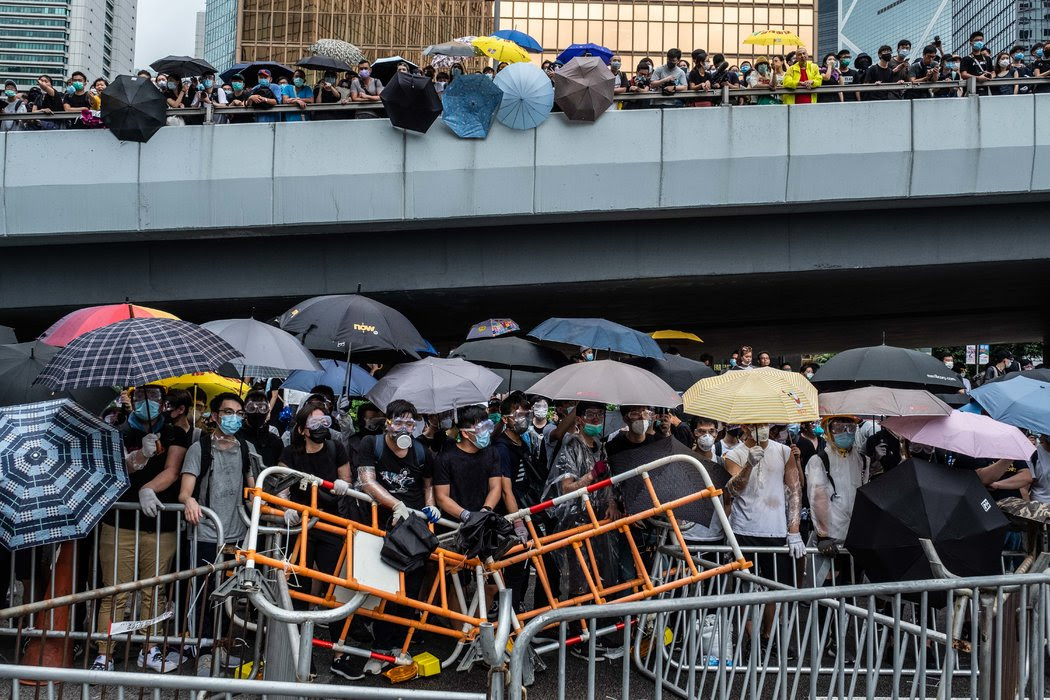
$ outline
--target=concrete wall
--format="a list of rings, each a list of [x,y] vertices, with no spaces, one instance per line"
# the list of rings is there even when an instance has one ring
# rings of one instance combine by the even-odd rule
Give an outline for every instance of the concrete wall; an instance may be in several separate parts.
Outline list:
[[[380,120],[164,128],[147,144],[121,143],[105,131],[22,132],[0,135],[0,172],[4,185],[0,209],[0,239],[31,235],[127,232],[178,238],[183,230],[215,229],[224,233],[267,228],[296,234],[300,225],[319,224],[370,227],[382,222],[452,226],[481,216],[526,222],[534,215],[557,219],[560,214],[592,214],[597,219],[621,215],[626,210],[659,210],[698,214],[730,207],[956,196],[966,199],[978,194],[1050,192],[1050,95],[731,108],[635,110],[606,113],[596,124],[577,124],[555,114],[536,131],[513,131],[496,123],[487,140],[460,140],[438,121],[427,135],[403,132]]]

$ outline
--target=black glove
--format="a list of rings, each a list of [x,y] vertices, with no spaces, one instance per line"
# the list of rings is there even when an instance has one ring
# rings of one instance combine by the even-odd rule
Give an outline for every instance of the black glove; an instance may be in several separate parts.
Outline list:
[[[829,537],[826,538],[822,537],[818,538],[817,545],[816,544],[819,553],[825,556],[836,556],[839,552],[835,540]]]

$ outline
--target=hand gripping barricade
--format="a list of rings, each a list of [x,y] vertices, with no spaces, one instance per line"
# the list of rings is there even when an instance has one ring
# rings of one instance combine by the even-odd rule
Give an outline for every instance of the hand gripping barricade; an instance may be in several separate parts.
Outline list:
[[[245,547],[238,555],[246,562],[229,589],[247,593],[271,614],[276,606],[258,594],[260,579],[284,574],[321,583],[320,595],[309,594],[308,587],[287,591],[292,599],[323,607],[326,618],[345,619],[337,642],[313,640],[313,644],[347,654],[408,666],[413,662],[406,652],[416,629],[457,639],[454,651],[440,664],[444,669],[455,663],[465,648],[470,650],[458,667],[463,670],[479,659],[494,665],[501,662],[506,639],[518,632],[525,622],[549,610],[567,607],[644,600],[724,574],[747,569],[751,565],[741,553],[720,502],[721,490],[716,488],[702,463],[689,455],[671,455],[507,515],[508,521],[523,521],[528,533],[527,540],[510,548],[500,559],[468,557],[451,547],[460,524],[443,519],[438,522],[438,546],[428,558],[433,577],[418,595],[405,589],[406,574],[380,562],[379,553],[385,532],[379,522],[378,507],[367,494],[352,490],[349,495],[370,508],[370,522],[362,523],[321,511],[317,506],[317,489],[333,490],[334,483],[283,467],[266,468],[247,492],[251,502],[251,519]],[[732,552],[726,563],[710,568],[700,567],[691,555],[675,510],[707,498]],[[492,602],[486,584],[505,592],[504,570],[528,561],[535,569],[537,599],[549,603],[529,611],[499,616],[495,638],[487,616]],[[681,551],[683,574],[665,582],[652,580],[636,538],[637,528],[649,521],[659,521],[662,540]],[[405,626],[408,634],[397,658],[346,644],[354,616]],[[633,488],[648,494],[649,506],[615,519],[600,518],[591,502],[591,493],[623,485],[634,479]],[[299,512],[303,526],[283,553],[259,547],[262,516],[281,516],[287,508]],[[611,533],[619,533],[634,570],[614,581],[604,577],[595,558],[594,541]],[[553,594],[543,556],[558,552],[571,556],[582,581],[582,592],[559,598]],[[674,463],[678,469],[695,470],[703,487],[667,500],[661,499],[649,475]],[[306,555],[309,532],[330,533],[344,542],[335,571],[321,571],[311,567]],[[545,534],[533,523],[533,517],[573,501],[583,515],[573,527]],[[308,506],[273,494],[290,481],[310,490]],[[579,641],[617,632],[617,625],[595,630],[592,636],[584,622]]]

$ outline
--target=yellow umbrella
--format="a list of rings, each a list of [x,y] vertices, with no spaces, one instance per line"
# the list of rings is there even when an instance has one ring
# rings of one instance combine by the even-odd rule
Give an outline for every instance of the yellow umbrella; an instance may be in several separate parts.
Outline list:
[[[687,390],[683,396],[685,412],[733,424],[755,424],[759,423],[782,424],[819,420],[817,390],[802,374],[770,368],[759,368],[751,370],[730,371],[718,376],[702,379]]]
[[[225,392],[231,392],[243,397],[250,387],[238,380],[225,377],[213,372],[189,374],[153,382],[168,389],[191,389],[195,386],[200,388],[210,399],[216,395]]]
[[[765,46],[782,45],[792,45],[799,46],[804,45],[803,40],[795,34],[786,30],[779,30],[767,29],[767,30],[755,32],[742,42],[748,44]]]
[[[476,38],[470,43],[486,57],[498,62],[515,63],[531,61],[530,56],[524,49],[514,42],[496,37],[487,36]]]
[[[650,334],[653,339],[659,341],[686,341],[690,342],[703,343],[703,339],[692,333],[675,330],[660,330]]]

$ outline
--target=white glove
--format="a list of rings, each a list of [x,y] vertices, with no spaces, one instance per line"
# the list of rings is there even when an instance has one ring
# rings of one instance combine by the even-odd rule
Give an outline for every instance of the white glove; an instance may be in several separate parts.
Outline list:
[[[427,505],[421,510],[426,516],[428,523],[435,524],[440,520],[441,514],[438,508],[432,505]]]
[[[283,516],[288,527],[294,527],[300,524],[301,520],[301,517],[298,511],[294,509],[285,509]]]
[[[804,557],[806,552],[806,549],[800,534],[798,533],[788,533],[786,540],[789,550],[790,555],[795,559],[800,559]]]
[[[392,510],[393,516],[393,522],[395,524],[401,520],[408,518],[411,512],[407,506],[401,501],[397,501]]]
[[[157,496],[153,489],[142,487],[138,493],[138,497],[141,509],[144,515],[155,518],[162,503]]]
[[[160,435],[151,433],[143,436],[141,443],[141,453],[144,458],[149,459],[157,454],[157,447],[160,439]]]
[[[523,520],[519,519],[513,522],[513,526],[516,534],[523,544],[527,544],[530,538],[528,530]]]
[[[341,479],[336,479],[334,482],[332,492],[338,496],[343,496],[348,494],[351,488],[349,483]]]
[[[755,445],[749,449],[748,456],[748,464],[753,467],[756,467],[761,461],[764,455],[764,448],[758,445]]]

